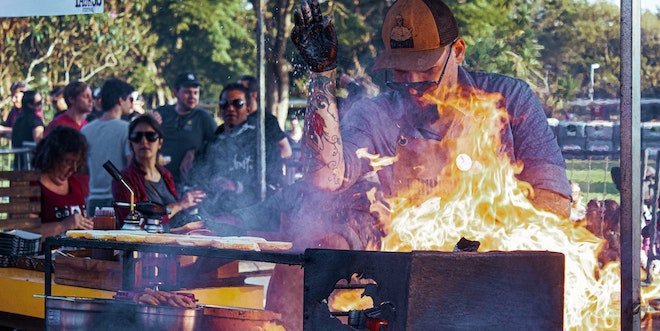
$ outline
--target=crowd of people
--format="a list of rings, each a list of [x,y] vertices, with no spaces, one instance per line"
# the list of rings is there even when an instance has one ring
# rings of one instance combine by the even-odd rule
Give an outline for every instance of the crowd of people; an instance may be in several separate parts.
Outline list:
[[[202,217],[208,219],[260,201],[260,185],[257,169],[257,80],[251,76],[241,76],[238,81],[228,83],[218,97],[218,111],[214,113],[199,107],[201,84],[193,73],[186,72],[177,76],[171,87],[177,103],[145,112],[137,101],[140,96],[133,86],[121,79],[111,78],[95,89],[84,82],[74,81],[49,93],[54,118],[48,123],[44,116],[44,97],[21,81],[11,85],[12,106],[2,124],[0,134],[11,138],[12,148],[33,147],[32,158],[15,157],[13,169],[26,169],[30,159],[32,167],[40,172],[42,235],[47,236],[57,235],[71,229],[89,229],[93,226],[91,219],[97,210],[109,207],[116,209],[120,217],[128,212],[114,206],[113,201],[129,202],[131,193],[104,170],[103,164],[110,161],[120,170],[135,194],[135,202],[150,201],[167,207],[168,214],[165,218],[166,226],[179,227]],[[265,122],[268,194],[276,192],[284,186],[284,160],[293,155],[289,136],[280,127],[275,116],[268,114]],[[216,121],[216,116],[222,119],[220,126]]]

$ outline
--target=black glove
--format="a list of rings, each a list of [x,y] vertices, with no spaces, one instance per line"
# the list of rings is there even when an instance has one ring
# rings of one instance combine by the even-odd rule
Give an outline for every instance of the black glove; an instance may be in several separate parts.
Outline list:
[[[329,17],[322,17],[318,0],[312,0],[311,6],[306,0],[301,0],[300,9],[294,10],[294,27],[291,34],[291,39],[305,61],[312,71],[317,72],[321,72],[331,70],[336,68],[337,47],[337,39],[334,27]]]

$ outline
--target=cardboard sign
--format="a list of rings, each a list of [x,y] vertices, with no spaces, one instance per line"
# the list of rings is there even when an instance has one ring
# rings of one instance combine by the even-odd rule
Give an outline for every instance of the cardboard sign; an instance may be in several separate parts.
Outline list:
[[[39,16],[52,16],[73,15],[102,13],[104,10],[104,0],[0,0],[0,17],[16,17]]]

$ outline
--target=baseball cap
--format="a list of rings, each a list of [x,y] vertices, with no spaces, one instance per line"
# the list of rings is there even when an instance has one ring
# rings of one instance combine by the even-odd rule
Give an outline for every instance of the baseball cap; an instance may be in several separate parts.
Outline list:
[[[441,0],[397,0],[388,10],[384,19],[381,33],[385,48],[376,59],[373,70],[388,69],[394,69],[412,71],[424,71],[434,66],[443,54],[445,46],[449,45],[458,38],[458,26],[451,10]]]
[[[175,89],[179,89],[181,87],[190,87],[192,86],[197,87],[201,85],[197,78],[194,74],[189,72],[184,72],[186,73],[182,73],[177,76],[174,82],[174,87]]]

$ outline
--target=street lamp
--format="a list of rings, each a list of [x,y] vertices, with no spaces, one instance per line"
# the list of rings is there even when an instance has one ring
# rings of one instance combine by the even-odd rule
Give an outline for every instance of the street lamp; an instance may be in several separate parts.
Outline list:
[[[594,70],[600,68],[600,65],[597,63],[592,63],[590,68],[590,78],[589,95],[589,99],[593,102],[594,88]]]

